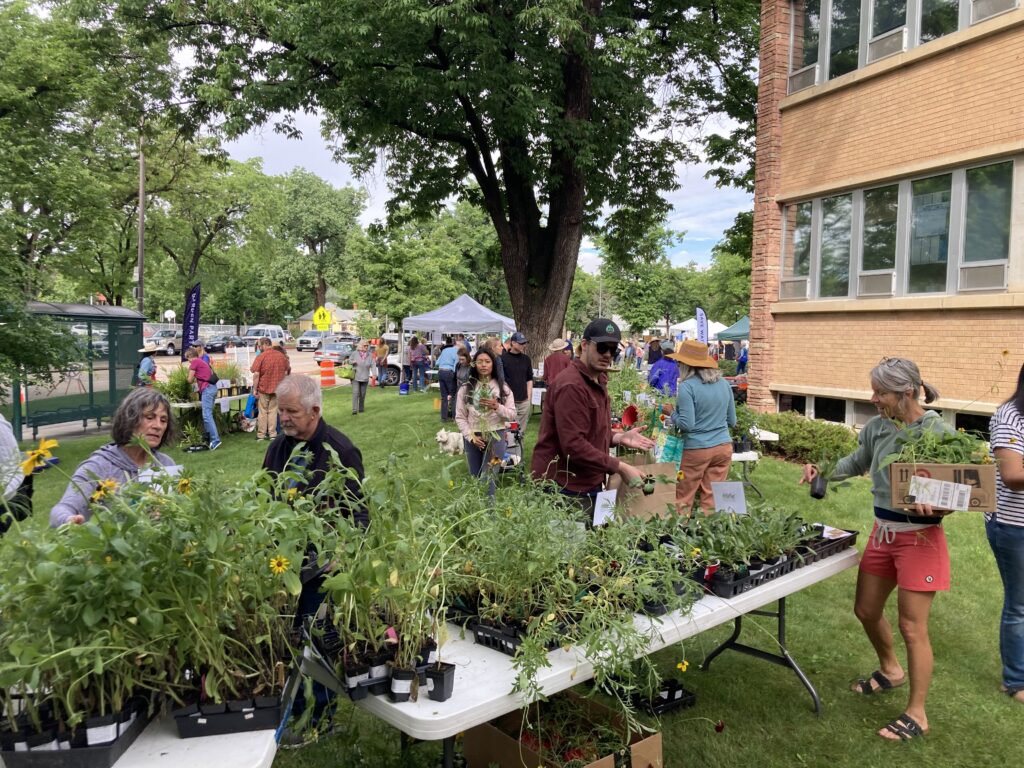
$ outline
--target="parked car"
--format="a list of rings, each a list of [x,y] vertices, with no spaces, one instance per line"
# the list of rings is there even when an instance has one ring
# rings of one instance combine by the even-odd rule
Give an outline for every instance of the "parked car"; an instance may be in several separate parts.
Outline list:
[[[309,350],[313,351],[321,349],[324,341],[336,340],[330,331],[308,330],[301,335],[296,343],[296,351],[302,351]]]
[[[318,364],[323,361],[328,360],[333,362],[337,365],[347,360],[355,348],[353,344],[346,342],[329,341],[323,344],[322,347],[314,352],[314,359]]]
[[[107,357],[109,354],[109,343],[108,332],[105,330],[94,329],[89,341],[94,357]]]
[[[182,329],[166,329],[157,331],[145,340],[145,349],[150,350],[163,351],[166,355],[172,356],[183,347]]]
[[[264,324],[252,326],[247,330],[243,338],[247,346],[255,346],[258,340],[262,338],[269,338],[274,345],[283,344],[286,339],[284,330],[280,325]]]
[[[232,346],[239,347],[246,346],[242,337],[235,335],[215,335],[203,340],[204,349],[208,352],[225,352],[228,346]]]

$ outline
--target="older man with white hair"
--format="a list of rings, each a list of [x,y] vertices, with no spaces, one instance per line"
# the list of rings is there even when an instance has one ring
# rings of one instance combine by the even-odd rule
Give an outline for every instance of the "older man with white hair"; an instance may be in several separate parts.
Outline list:
[[[297,471],[303,478],[293,483],[300,495],[317,487],[331,468],[352,469],[351,477],[345,482],[345,491],[323,501],[328,508],[338,510],[364,527],[369,524],[369,515],[362,496],[360,485],[364,475],[361,453],[343,433],[327,424],[322,417],[322,394],[317,382],[304,375],[288,375],[276,385],[276,394],[282,432],[270,443],[262,466],[275,475],[287,471]],[[297,610],[297,622],[315,614],[324,598],[320,591],[328,565],[319,562],[318,553],[311,551],[307,555],[302,571],[303,586]],[[334,696],[318,682],[313,685],[315,702],[311,723],[332,718]],[[307,706],[301,687],[293,708],[293,715],[298,716]],[[301,735],[288,732],[286,740],[293,743],[301,742]]]

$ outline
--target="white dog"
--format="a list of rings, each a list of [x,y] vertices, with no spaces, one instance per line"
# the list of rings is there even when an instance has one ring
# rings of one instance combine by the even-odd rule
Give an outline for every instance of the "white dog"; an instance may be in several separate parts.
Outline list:
[[[464,450],[463,437],[461,433],[457,432],[451,432],[441,429],[437,433],[435,438],[441,452],[450,455],[461,455]]]

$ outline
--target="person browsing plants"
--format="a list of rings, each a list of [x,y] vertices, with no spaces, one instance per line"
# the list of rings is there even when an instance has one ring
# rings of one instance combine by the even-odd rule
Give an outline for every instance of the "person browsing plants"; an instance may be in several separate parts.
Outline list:
[[[940,518],[948,513],[916,504],[912,514],[891,507],[891,488],[887,457],[928,433],[952,432],[936,412],[924,409],[918,400],[923,391],[926,404],[938,399],[938,390],[922,380],[917,364],[905,358],[885,357],[870,373],[872,401],[879,413],[860,430],[857,450],[837,462],[834,477],[838,479],[870,473],[876,521],[859,566],[854,609],[878,657],[879,668],[868,677],[856,682],[851,689],[866,696],[885,692],[909,682],[909,699],[905,711],[876,733],[884,739],[899,741],[922,737],[929,729],[925,706],[933,670],[933,655],[928,632],[929,613],[936,592],[950,589],[949,554]],[[902,667],[895,653],[892,629],[883,612],[892,590],[897,590],[899,627],[907,648],[907,668]],[[818,474],[817,466],[806,464],[800,483],[810,483]]]
[[[985,515],[987,537],[996,561],[1004,589],[1004,599],[999,633],[1002,668],[1002,689],[1015,701],[1024,703],[1024,459],[1024,367],[1021,368],[1015,393],[996,410],[990,421],[990,448],[997,467],[996,513]]]
[[[663,412],[671,415],[672,425],[682,433],[684,447],[676,487],[676,502],[681,514],[689,515],[698,489],[701,495],[700,503],[705,515],[714,512],[714,501],[711,483],[726,481],[732,460],[732,445],[730,429],[736,422],[735,406],[730,386],[722,378],[716,362],[709,356],[706,345],[696,340],[686,340],[681,344],[678,352],[669,352],[652,368],[652,372],[666,361],[679,368],[679,378],[675,409],[671,404],[664,405]]]
[[[125,483],[138,477],[142,468],[154,462],[161,467],[175,464],[169,456],[157,450],[166,444],[174,432],[170,403],[162,393],[155,389],[146,387],[132,390],[119,405],[112,419],[111,432],[112,442],[97,449],[75,470],[61,499],[50,511],[50,526],[54,528],[67,523],[82,524],[92,517],[90,502],[98,502]]]
[[[639,469],[610,455],[608,449],[612,445],[650,451],[655,442],[640,433],[641,429],[612,433],[609,396],[607,390],[607,373],[621,340],[621,331],[612,320],[601,318],[592,321],[584,330],[580,357],[561,373],[548,392],[530,468],[534,478],[553,481],[562,493],[578,500],[585,514],[591,515],[598,491],[602,490],[607,474],[619,474],[627,484],[642,482],[643,474]]]
[[[505,453],[506,443],[504,436],[505,423],[516,419],[516,409],[512,393],[497,370],[497,363],[490,349],[480,349],[475,356],[466,386],[460,388],[456,396],[455,421],[464,439],[465,451],[470,473],[475,476],[480,476],[487,465],[487,458],[500,458]]]
[[[269,338],[263,337],[256,342],[260,352],[249,368],[253,375],[252,392],[258,396],[258,410],[256,437],[257,441],[277,437],[278,407],[276,391],[278,385],[291,371],[290,362],[286,354],[273,346]]]
[[[217,390],[213,370],[209,363],[203,360],[200,346],[192,346],[185,352],[185,356],[188,361],[188,382],[197,386],[200,395],[202,414],[205,429],[210,439],[209,450],[216,450],[221,444],[213,412]]]

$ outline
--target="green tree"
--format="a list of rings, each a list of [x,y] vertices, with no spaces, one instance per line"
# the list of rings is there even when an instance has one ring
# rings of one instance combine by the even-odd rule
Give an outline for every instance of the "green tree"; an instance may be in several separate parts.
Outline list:
[[[666,228],[661,222],[648,228],[630,243],[600,237],[595,240],[602,258],[601,274],[605,285],[615,298],[614,311],[636,332],[649,328],[661,321],[668,325],[677,320],[679,282],[666,254],[683,236]]]
[[[366,196],[363,191],[347,187],[338,189],[309,171],[299,168],[283,178],[284,208],[282,232],[292,241],[294,248],[287,271],[288,279],[310,287],[309,299],[313,308],[324,306],[329,282],[339,283],[344,279],[347,242],[352,233],[358,229],[358,219],[364,207]]]
[[[683,136],[672,129],[685,117],[732,113],[732,100],[750,99],[753,70],[743,52],[733,53],[738,33],[725,28],[718,4],[669,0],[504,0],[498,4],[385,2],[373,0],[279,0],[256,5],[219,0],[197,4],[166,0],[122,0],[113,8],[154,36],[170,35],[176,45],[189,45],[197,59],[183,91],[195,100],[194,120],[221,118],[227,131],[238,133],[278,112],[322,108],[327,131],[341,137],[344,150],[358,172],[373,168],[382,154],[395,196],[391,209],[420,215],[452,197],[476,199],[488,213],[500,243],[503,272],[517,323],[535,340],[560,333],[583,234],[596,227],[605,210],[607,237],[627,241],[663,217],[667,206],[660,193],[676,186],[674,165],[690,156]],[[683,87],[734,60],[739,61],[697,93]],[[756,23],[757,3],[746,0],[727,16]],[[696,106],[693,99],[708,90],[715,96]]]
[[[713,248],[711,265],[703,276],[706,286],[703,305],[709,316],[731,324],[744,315],[749,314],[753,231],[753,212],[741,212],[735,219],[733,226],[726,230],[724,239]]]
[[[599,314],[599,303],[598,299],[599,287],[598,278],[577,267],[568,304],[565,321],[566,328],[574,334],[581,334],[588,323]]]

